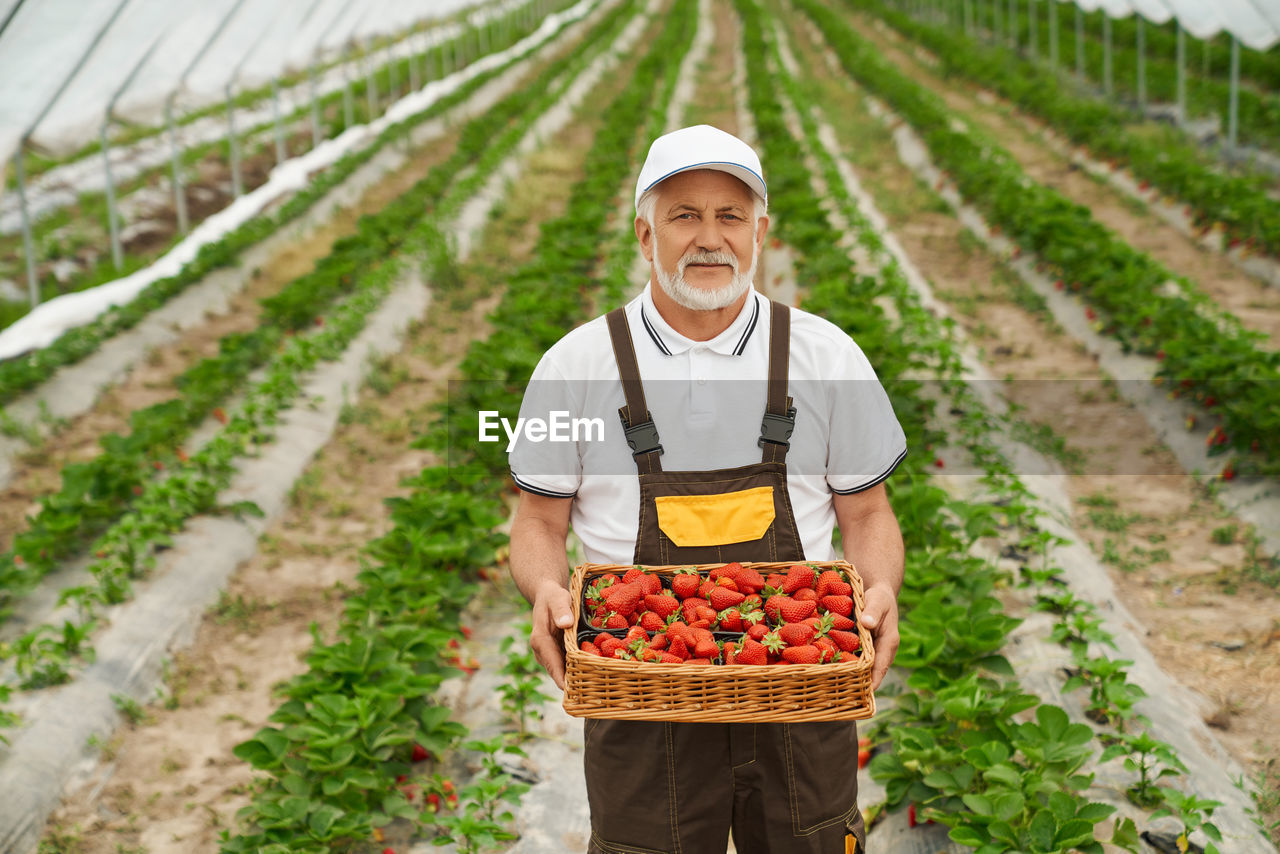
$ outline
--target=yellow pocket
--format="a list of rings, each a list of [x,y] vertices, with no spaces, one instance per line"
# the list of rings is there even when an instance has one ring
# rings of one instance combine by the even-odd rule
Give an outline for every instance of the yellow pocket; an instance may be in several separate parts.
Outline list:
[[[775,517],[773,486],[764,486],[755,488],[713,495],[675,496],[655,496],[659,529],[678,547],[695,547],[716,546],[753,541],[762,538]]]

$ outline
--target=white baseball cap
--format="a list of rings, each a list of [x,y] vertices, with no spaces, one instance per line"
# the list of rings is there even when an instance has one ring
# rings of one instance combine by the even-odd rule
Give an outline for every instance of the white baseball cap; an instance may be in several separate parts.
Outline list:
[[[637,183],[635,198],[637,208],[642,195],[665,179],[682,172],[698,169],[709,169],[721,171],[739,178],[756,194],[767,201],[767,191],[759,158],[751,147],[733,135],[709,125],[698,125],[673,131],[658,138],[651,145]]]

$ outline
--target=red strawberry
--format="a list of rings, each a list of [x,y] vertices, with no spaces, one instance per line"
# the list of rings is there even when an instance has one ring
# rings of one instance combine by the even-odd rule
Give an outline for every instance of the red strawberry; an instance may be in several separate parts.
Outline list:
[[[644,597],[644,607],[665,620],[680,609],[680,603],[675,597],[667,594],[655,595],[650,594]]]
[[[698,606],[696,610],[697,622],[705,621],[709,624],[715,622],[717,613],[714,609],[708,606]]]
[[[430,758],[430,754],[421,744],[414,743],[412,750],[412,762],[419,762],[424,761]]]
[[[734,578],[740,591],[745,592],[757,592],[763,589],[767,583],[765,579],[756,569],[749,567],[742,567]]]
[[[602,655],[607,658],[615,658],[617,651],[625,649],[625,644],[617,638],[610,636],[607,639],[600,641],[599,646]]]
[[[665,623],[662,617],[656,613],[651,611],[646,611],[641,615],[639,625],[648,631],[653,632],[661,631],[665,627]]]
[[[804,623],[788,623],[778,629],[780,637],[790,646],[802,646],[811,642],[814,637],[813,627]]]
[[[817,602],[819,597],[816,591],[810,588],[801,588],[794,593],[792,598],[793,598],[797,601],[806,601]]]
[[[735,592],[739,592],[737,584],[735,580],[726,576],[722,576],[715,580],[717,588],[720,588],[730,590]]]
[[[643,627],[633,626],[627,633],[625,637],[625,642],[629,644],[638,640],[648,642],[650,635]]]
[[[835,660],[839,652],[838,647],[828,638],[822,637],[817,639],[813,642],[813,646],[817,647],[820,651],[820,662],[824,663]]]
[[[660,663],[677,664],[683,663],[684,659],[667,652],[661,652],[658,660]]]
[[[830,595],[851,595],[852,586],[845,582],[840,572],[836,570],[827,570],[820,574],[816,584],[816,592],[819,597]]]
[[[639,583],[645,577],[645,573],[639,566],[634,566],[627,570],[624,574],[622,579],[623,583]]]
[[[608,616],[604,623],[604,628],[613,629],[626,629],[630,625],[625,617],[611,612]]]
[[[738,645],[736,642],[730,641],[724,643],[722,650],[726,665],[731,665],[735,664],[735,657]]]
[[[722,587],[717,586],[711,592],[709,598],[710,607],[717,611],[722,611],[740,604],[744,600],[745,596],[738,592]]]
[[[696,571],[681,569],[672,577],[672,590],[675,596],[682,600],[696,596],[702,580]]]
[[[746,631],[747,637],[760,642],[769,631],[768,627],[764,622],[751,625]]]
[[[815,602],[790,599],[781,603],[779,607],[779,615],[782,621],[789,623],[802,621],[815,613],[816,607]]]
[[[821,599],[822,606],[828,611],[832,613],[847,617],[852,616],[853,606],[853,599],[849,596],[826,596]]]
[[[580,644],[580,650],[585,653],[595,656],[601,656],[603,655],[601,651],[595,644],[590,641],[582,641]]]
[[[691,658],[683,662],[687,665],[710,665],[714,662],[709,658]]]
[[[735,662],[741,665],[764,665],[767,661],[767,652],[764,646],[756,640],[749,637],[743,640],[741,649],[736,653]]]
[[[611,610],[626,617],[634,613],[642,600],[643,595],[643,587],[638,583],[626,583],[610,586],[603,591],[602,597]]]
[[[858,634],[848,631],[832,630],[827,633],[827,637],[839,647],[842,651],[851,653],[857,651],[860,647],[860,638]]]
[[[781,605],[785,602],[793,601],[790,597],[783,594],[777,594],[765,599],[764,610],[767,616],[775,622],[781,619],[779,613]]]
[[[719,656],[720,651],[714,640],[709,638],[699,639],[694,649],[694,654],[697,658],[714,659]]]
[[[767,633],[761,641],[762,644],[770,654],[771,659],[779,654],[785,646],[784,642],[776,629]]]
[[[812,645],[804,645],[795,647],[787,647],[782,652],[783,658],[788,662],[796,664],[816,664],[821,662],[821,651],[816,647]]]
[[[708,599],[711,591],[717,587],[717,585],[715,581],[708,579],[701,583],[698,590],[698,594],[699,598]]]
[[[743,621],[741,612],[735,608],[730,608],[720,612],[717,616],[717,620],[721,630],[728,631],[739,632],[743,631]]]
[[[673,640],[679,639],[688,644],[694,643],[694,635],[686,623],[678,620],[668,626],[666,632],[669,638]]]
[[[781,590],[788,595],[793,594],[801,588],[812,587],[815,579],[815,573],[812,567],[800,564],[790,566]]]
[[[225,425],[228,421],[228,417],[224,410],[220,407],[215,407],[212,411],[213,417],[221,423]]]
[[[668,636],[662,633],[657,633],[649,643],[650,648],[657,650],[663,650],[668,648]]]
[[[770,573],[766,579],[766,587],[776,590],[780,590],[785,580],[785,576],[778,573]]]
[[[731,562],[715,568],[709,571],[708,576],[711,580],[718,580],[722,577],[726,577],[736,580],[738,572],[742,570],[742,565],[738,562]]]
[[[687,660],[690,656],[690,651],[685,641],[679,637],[674,637],[670,640],[668,652],[682,660]]]

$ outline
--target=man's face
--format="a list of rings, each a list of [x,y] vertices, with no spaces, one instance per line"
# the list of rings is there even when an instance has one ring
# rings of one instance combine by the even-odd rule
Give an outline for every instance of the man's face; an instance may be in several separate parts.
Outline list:
[[[645,258],[655,265],[658,281],[669,292],[671,282],[681,280],[694,298],[710,296],[713,291],[730,295],[727,289],[734,285],[750,284],[749,277],[769,223],[766,216],[753,224],[754,197],[749,188],[734,176],[715,170],[694,170],[675,175],[662,182],[657,191],[653,228],[643,219],[636,219],[636,230]],[[677,294],[671,294],[678,302],[685,303]]]

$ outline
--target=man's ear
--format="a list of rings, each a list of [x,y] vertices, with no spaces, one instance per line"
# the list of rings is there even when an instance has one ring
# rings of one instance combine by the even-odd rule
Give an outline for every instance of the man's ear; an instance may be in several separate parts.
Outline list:
[[[768,215],[763,215],[757,220],[756,233],[756,250],[757,254],[763,251],[766,236],[770,222]]]
[[[647,262],[653,263],[653,254],[654,240],[653,229],[645,218],[637,216],[634,223],[635,232],[643,255]]]

